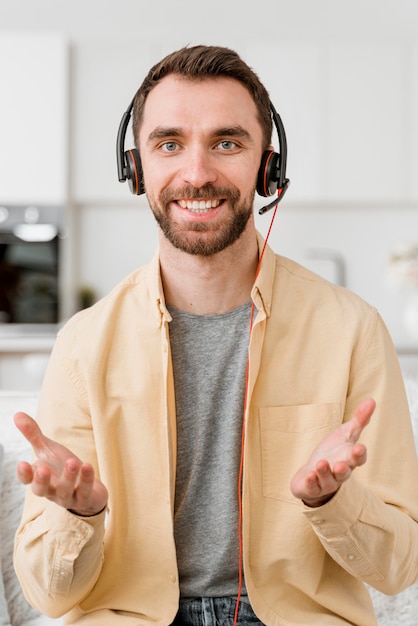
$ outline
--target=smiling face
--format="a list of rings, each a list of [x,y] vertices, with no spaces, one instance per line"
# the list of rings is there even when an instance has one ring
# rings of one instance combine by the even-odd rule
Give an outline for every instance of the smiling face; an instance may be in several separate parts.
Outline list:
[[[150,92],[146,101],[139,136],[139,143],[145,186],[149,203],[164,236],[175,247],[189,254],[208,256],[217,253],[234,243],[248,227],[253,228],[253,202],[257,175],[262,153],[262,131],[255,104],[247,89],[236,80],[227,78],[215,78],[193,81],[170,74],[161,80]]]

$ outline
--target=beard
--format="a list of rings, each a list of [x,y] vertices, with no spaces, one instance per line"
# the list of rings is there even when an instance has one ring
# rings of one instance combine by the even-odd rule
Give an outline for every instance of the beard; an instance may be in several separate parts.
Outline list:
[[[247,198],[241,201],[241,194],[237,188],[217,188],[209,184],[198,189],[190,186],[186,186],[180,189],[163,189],[159,196],[158,203],[149,199],[150,205],[155,218],[165,237],[176,248],[191,255],[210,256],[222,251],[237,241],[244,231],[252,214],[255,190],[251,192]],[[228,202],[230,209],[229,218],[221,224],[197,222],[188,222],[178,223],[173,220],[169,206],[170,203],[178,198],[185,199],[201,199],[222,198]]]

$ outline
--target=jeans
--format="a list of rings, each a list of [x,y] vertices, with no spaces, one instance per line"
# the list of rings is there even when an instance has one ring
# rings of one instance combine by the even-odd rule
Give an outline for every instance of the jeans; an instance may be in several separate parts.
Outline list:
[[[234,598],[224,597],[218,598],[197,598],[189,601],[181,602],[180,607],[172,626],[233,626],[234,620],[236,601]],[[237,624],[241,626],[254,625],[263,626],[262,622],[257,618],[249,604],[245,602],[240,602]]]

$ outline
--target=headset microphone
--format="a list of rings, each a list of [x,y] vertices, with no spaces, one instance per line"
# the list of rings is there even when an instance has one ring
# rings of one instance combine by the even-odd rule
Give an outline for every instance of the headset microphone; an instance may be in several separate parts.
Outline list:
[[[282,188],[278,189],[278,195],[272,202],[267,205],[262,207],[258,210],[259,215],[262,215],[270,210],[276,206],[282,199],[288,188],[290,183],[289,179],[286,179],[284,184]]]
[[[270,109],[279,140],[279,153],[272,150],[263,151],[261,162],[257,176],[256,192],[263,197],[273,196],[277,191],[277,197],[270,203],[259,210],[260,215],[270,210],[281,201],[289,185],[290,181],[286,177],[287,149],[286,135],[282,121],[271,102]],[[125,150],[125,138],[135,99],[134,98],[123,115],[120,122],[117,136],[116,149],[118,178],[119,182],[128,181],[130,191],[135,195],[145,194],[140,154],[136,148]]]

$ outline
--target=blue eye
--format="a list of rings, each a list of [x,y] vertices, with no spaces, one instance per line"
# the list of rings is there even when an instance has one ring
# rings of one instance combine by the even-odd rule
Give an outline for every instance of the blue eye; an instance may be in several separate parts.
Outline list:
[[[179,145],[175,142],[170,141],[172,142],[167,142],[162,145],[162,149],[167,152],[173,152],[177,150],[178,146]]]
[[[236,147],[236,143],[232,141],[228,140],[221,141],[219,145],[222,150],[226,150],[227,151],[235,148]]]

